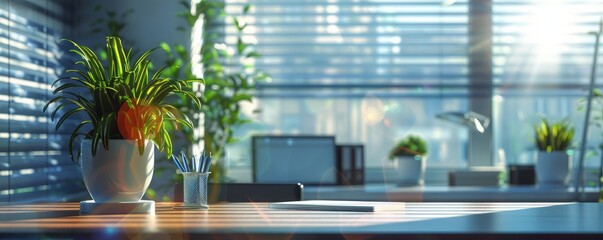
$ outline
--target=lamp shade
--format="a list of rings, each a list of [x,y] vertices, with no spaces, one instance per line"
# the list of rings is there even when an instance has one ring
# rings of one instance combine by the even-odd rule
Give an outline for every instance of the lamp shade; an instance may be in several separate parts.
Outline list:
[[[490,122],[489,118],[480,114],[470,111],[468,112],[446,112],[436,115],[437,118],[463,126],[464,126],[478,132],[483,133],[488,127]]]

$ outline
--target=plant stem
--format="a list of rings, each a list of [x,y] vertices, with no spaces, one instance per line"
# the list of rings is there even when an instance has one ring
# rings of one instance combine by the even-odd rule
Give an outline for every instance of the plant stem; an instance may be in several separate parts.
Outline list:
[[[580,149],[580,153],[574,185],[575,200],[579,200],[580,194],[580,190],[583,186],[582,187],[583,169],[583,165],[585,154],[586,143],[590,117],[590,109],[591,111],[594,84],[596,77],[597,61],[599,45],[600,40],[600,36],[603,31],[603,18],[600,22],[598,32],[594,32],[591,34],[595,35],[595,46],[593,60],[591,68],[591,73],[589,86],[588,90],[588,94],[586,112],[585,120]]]

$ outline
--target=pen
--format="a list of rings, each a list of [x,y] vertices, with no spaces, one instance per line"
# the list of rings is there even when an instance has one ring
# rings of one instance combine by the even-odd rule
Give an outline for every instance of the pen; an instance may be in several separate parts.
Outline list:
[[[183,168],[176,157],[173,155],[172,154],[172,159],[176,165],[178,169],[182,172],[184,172],[184,169]]]
[[[203,151],[201,155],[193,155],[189,160],[185,154],[183,150],[179,158],[174,155],[171,156],[174,163],[181,172],[194,172],[207,173],[209,170],[211,165],[212,159],[211,153],[207,154]]]
[[[205,170],[206,158],[205,151],[203,151],[201,157],[200,156],[201,165],[200,172],[203,172],[204,168]]]
[[[184,164],[184,168],[185,172],[190,172],[190,169],[188,165],[188,161],[184,153],[184,151],[181,152],[181,157]]]
[[[197,155],[197,172],[201,172],[202,168],[202,163],[203,165],[202,159],[203,158],[199,155]]]
[[[192,171],[197,172],[198,172],[197,170],[198,168],[195,155],[194,154],[191,158]]]
[[[208,172],[210,168],[211,162],[212,160],[211,153],[210,153],[208,158],[207,159],[205,167],[206,168],[201,171],[203,172]]]

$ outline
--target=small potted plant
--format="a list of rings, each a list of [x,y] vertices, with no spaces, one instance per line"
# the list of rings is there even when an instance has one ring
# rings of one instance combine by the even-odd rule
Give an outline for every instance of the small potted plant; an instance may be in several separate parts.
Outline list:
[[[568,120],[563,120],[556,122],[550,123],[547,119],[543,117],[539,124],[534,125],[535,135],[535,141],[538,152],[536,167],[536,177],[538,186],[564,186],[568,183],[570,176],[570,156],[567,152],[572,142],[574,135],[574,129]]]
[[[70,51],[82,58],[75,64],[81,68],[67,70],[68,76],[57,80],[54,84],[59,84],[54,91],[55,97],[49,100],[42,110],[47,111],[49,106],[53,106],[51,117],[53,121],[59,112],[63,112],[56,125],[57,130],[67,121],[76,122],[69,140],[69,154],[74,162],[78,157],[81,162],[83,178],[88,191],[96,203],[119,202],[139,202],[150,184],[154,168],[154,146],[171,156],[172,142],[166,127],[182,125],[192,127],[192,122],[176,108],[164,102],[169,95],[175,94],[190,97],[200,107],[200,102],[191,89],[192,82],[202,82],[202,79],[178,80],[162,77],[163,68],[150,75],[150,61],[146,59],[152,51],[146,51],[135,62],[131,55],[132,50],[125,51],[119,37],[106,37],[107,59],[105,65],[90,48],[68,41],[75,47]],[[79,154],[73,155],[76,137],[84,136]]]
[[[403,186],[424,185],[424,177],[428,150],[426,142],[420,136],[414,135],[408,135],[397,143],[391,150],[389,154],[389,160],[397,160],[397,166],[399,175],[398,180],[398,185]]]

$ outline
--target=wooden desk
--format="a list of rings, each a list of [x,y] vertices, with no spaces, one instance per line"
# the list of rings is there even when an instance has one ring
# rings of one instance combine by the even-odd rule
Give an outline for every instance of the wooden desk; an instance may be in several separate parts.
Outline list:
[[[208,211],[172,210],[173,203],[157,203],[156,213],[152,215],[139,215],[135,214],[79,216],[78,203],[49,203],[51,204],[0,205],[0,236],[5,236],[21,238],[60,237],[88,239],[107,239],[112,238],[141,239],[186,239],[212,236],[218,239],[266,239],[315,238],[336,239],[357,237],[361,239],[374,237],[398,239],[402,237],[414,237],[442,239],[502,239],[506,238],[555,239],[600,239],[603,235],[603,204],[591,203],[407,203],[407,210],[375,213],[313,211],[300,211],[269,209],[266,203],[244,203],[212,205]]]

